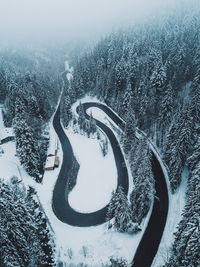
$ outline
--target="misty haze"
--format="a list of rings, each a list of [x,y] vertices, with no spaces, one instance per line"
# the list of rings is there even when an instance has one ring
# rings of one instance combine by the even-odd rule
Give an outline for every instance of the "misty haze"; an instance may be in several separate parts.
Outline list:
[[[177,10],[182,6],[175,1],[171,0],[166,1],[156,0],[149,1],[145,0],[70,0],[34,0],[0,0],[0,34],[2,43],[22,42],[30,44],[35,42],[48,41],[53,42],[66,41],[74,39],[82,40],[89,39],[98,39],[109,33],[113,30],[117,30],[126,26],[128,27],[139,21],[146,21],[159,14],[162,16],[167,10]]]
[[[199,197],[200,165],[200,1],[196,0],[0,0],[0,267],[39,267],[44,266],[71,267],[200,267],[199,250],[199,233],[200,201]]]

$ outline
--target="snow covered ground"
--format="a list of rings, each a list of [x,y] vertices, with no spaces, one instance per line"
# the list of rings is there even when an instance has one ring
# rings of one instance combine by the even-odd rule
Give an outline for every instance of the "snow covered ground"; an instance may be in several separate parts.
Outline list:
[[[8,160],[3,157],[0,157],[0,163],[1,169],[0,178],[6,180],[10,179],[13,176],[17,176],[20,180],[21,176],[18,168],[18,166],[15,162]]]
[[[65,62],[65,70],[67,71],[67,75],[66,76],[69,81],[72,79],[73,75],[72,76],[73,71],[73,67],[71,67],[70,68],[69,63],[67,59]],[[67,58],[68,58],[67,54],[66,57]]]
[[[108,149],[108,154],[104,157],[103,157],[99,143],[96,139],[89,139],[85,136],[78,134],[74,134],[70,129],[66,131],[68,138],[69,138],[73,148],[75,156],[79,163],[80,167],[77,179],[77,184],[69,195],[69,202],[72,208],[80,212],[92,212],[98,210],[102,208],[108,204],[110,200],[112,191],[116,189],[117,185],[117,170],[116,170],[114,157],[110,143]]]
[[[7,142],[9,143],[1,144],[0,143],[0,147],[3,152],[2,155],[0,152],[0,178],[3,178],[4,180],[8,180],[13,176],[17,176],[20,180],[21,176],[20,171],[18,165],[19,167],[19,163],[17,157],[15,156],[16,152],[15,147],[15,143],[13,142]],[[0,107],[0,128],[1,130],[5,128],[3,122],[2,111]]]

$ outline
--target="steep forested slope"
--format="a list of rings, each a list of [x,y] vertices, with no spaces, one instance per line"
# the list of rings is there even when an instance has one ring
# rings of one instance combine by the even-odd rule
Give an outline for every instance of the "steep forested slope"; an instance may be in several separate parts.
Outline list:
[[[199,89],[199,77],[200,73],[199,52],[200,45],[199,24],[199,13],[192,12],[178,17],[170,17],[164,20],[130,30],[124,33],[112,34],[100,42],[93,51],[87,54],[76,62],[74,72],[74,78],[71,85],[73,90],[69,90],[69,94],[76,92],[76,98],[88,93],[98,96],[120,113],[125,120],[130,120],[130,113],[136,118],[137,126],[145,131],[151,138],[156,137],[157,144],[162,150],[170,171],[170,179],[172,190],[176,190],[180,182],[180,173],[187,156],[195,139],[195,125],[199,123],[200,106]],[[176,161],[176,168],[174,168],[174,161]]]
[[[5,126],[9,127],[13,126],[15,130],[17,154],[19,157],[21,163],[29,174],[37,181],[40,182],[46,155],[47,141],[44,137],[45,125],[51,116],[57,102],[61,87],[61,80],[59,76],[61,70],[59,61],[51,55],[51,56],[46,52],[37,52],[30,50],[21,51],[9,49],[0,51],[0,102],[4,104],[3,113]]]
[[[72,101],[86,94],[95,95],[108,104],[121,115],[126,122],[126,130],[122,140],[124,148],[131,165],[134,182],[141,181],[136,176],[143,177],[141,171],[148,163],[143,162],[141,169],[137,163],[141,155],[137,155],[135,147],[142,147],[135,139],[133,133],[136,126],[143,130],[157,144],[168,169],[171,189],[174,194],[181,181],[181,175],[184,167],[188,165],[187,157],[199,158],[199,149],[194,150],[194,146],[197,142],[197,137],[199,133],[200,113],[200,35],[199,31],[200,23],[200,11],[191,9],[177,15],[168,17],[144,26],[139,26],[125,32],[114,33],[100,41],[95,48],[74,62],[74,77],[68,88],[67,94]],[[191,259],[191,266],[195,266],[196,258],[192,260],[192,254],[196,253],[198,244],[196,234],[196,217],[199,213],[196,195],[199,165],[191,163],[192,167],[188,183],[187,200],[183,218],[179,225],[179,229],[177,233],[169,266],[187,266]],[[142,214],[137,214],[138,206],[138,198],[133,200],[140,190],[139,182],[132,195],[132,204],[135,216],[134,220],[140,222],[146,211]],[[149,186],[149,180],[144,179],[143,193],[153,186],[153,181]],[[151,170],[145,170],[144,177],[151,177]],[[147,196],[141,203],[147,203],[151,198]],[[147,155],[146,160],[148,162],[150,155]]]

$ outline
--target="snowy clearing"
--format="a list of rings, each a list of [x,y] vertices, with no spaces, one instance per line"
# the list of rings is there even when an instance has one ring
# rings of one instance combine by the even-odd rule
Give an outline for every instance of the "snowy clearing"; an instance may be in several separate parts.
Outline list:
[[[77,181],[76,185],[69,195],[69,202],[72,208],[77,211],[85,213],[90,212],[96,211],[102,208],[108,204],[111,198],[111,192],[117,188],[117,172],[114,157],[110,143],[108,149],[108,153],[104,158],[103,156],[98,141],[79,134],[74,134],[69,128],[66,132],[72,145],[75,156],[79,163],[80,167],[78,174]]]
[[[9,181],[12,176],[15,176],[19,178],[20,179],[21,177],[18,167],[16,163],[9,160],[5,159],[1,157],[0,156],[0,160],[1,172],[0,176],[1,180],[2,178],[6,181]]]

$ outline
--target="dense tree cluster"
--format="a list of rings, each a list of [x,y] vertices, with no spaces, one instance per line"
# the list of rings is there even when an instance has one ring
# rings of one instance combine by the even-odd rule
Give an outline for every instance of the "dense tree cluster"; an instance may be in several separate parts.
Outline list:
[[[198,30],[200,23],[199,9],[195,10],[192,8],[186,11],[182,10],[179,14],[169,16],[144,26],[137,26],[124,32],[114,33],[101,40],[92,51],[87,53],[82,57],[75,61],[74,74],[71,86],[76,95],[76,99],[87,93],[98,96],[99,98],[107,103],[120,114],[126,122],[126,129],[131,128],[129,123],[133,123],[133,130],[136,125],[155,141],[160,148],[165,159],[170,171],[170,182],[173,193],[180,183],[183,166],[187,157],[191,151],[191,143],[194,136],[194,125],[199,123],[200,113],[199,105],[200,97],[200,90],[199,85],[200,78],[199,51],[200,35]],[[127,138],[124,138],[124,148],[125,152],[130,151],[131,143],[130,139],[131,133],[126,133]],[[181,130],[182,125],[185,127]],[[172,155],[171,159],[168,155]]]
[[[69,192],[73,189],[76,184],[78,173],[80,166],[75,157],[73,156],[71,169],[70,170],[68,176],[67,184],[66,188],[68,192],[69,190]]]
[[[137,124],[134,112],[133,111],[130,107],[127,113],[126,122],[124,130],[122,135],[122,139],[123,147],[125,154],[129,154],[131,150],[131,148],[135,145],[136,139],[136,128]]]
[[[169,261],[165,266],[168,267],[177,267],[181,266],[185,267],[189,266],[194,267],[200,265],[199,252],[199,230],[200,200],[199,196],[200,186],[200,160],[199,139],[197,145],[196,145],[193,153],[189,160],[190,172],[191,170],[188,181],[187,196],[186,205],[184,210],[182,219],[179,224],[178,230],[175,234],[175,241],[172,250],[172,255]]]
[[[72,118],[72,113],[71,108],[72,100],[73,102],[72,93],[70,91],[70,85],[68,81],[64,76],[64,73],[63,75],[63,80],[64,84],[63,91],[61,98],[60,108],[61,118],[63,124],[65,128],[67,127],[69,123]]]
[[[120,232],[128,232],[129,230],[129,225],[131,221],[131,211],[130,206],[128,202],[128,200],[121,186],[119,186],[117,190],[117,191],[112,193],[112,196],[108,209],[107,217],[109,221],[114,215],[114,227]]]
[[[150,208],[154,195],[154,179],[152,171],[151,158],[151,154],[147,142],[145,138],[140,137],[140,139],[134,141],[134,145],[132,142],[132,148],[129,154],[130,163],[130,167],[132,174],[134,187],[130,195],[130,199],[128,200],[124,192],[122,187],[119,187],[116,192],[113,192],[108,208],[107,216],[107,220],[110,220],[114,217],[113,225],[109,223],[109,229],[112,225],[116,229],[121,232],[126,232],[131,233],[136,232],[140,230],[139,226],[143,219],[147,214]]]
[[[34,137],[33,129],[28,125],[26,119],[25,120],[23,114],[19,114],[21,115],[16,116],[14,120],[14,126],[16,141],[16,149],[20,162],[27,172],[38,182],[40,181],[40,173],[39,171],[41,163],[40,155],[38,149],[37,143]]]
[[[138,232],[140,229],[137,222],[134,222],[133,212],[130,204],[127,197],[124,192],[122,187],[120,186],[119,186],[116,191],[112,193],[111,201],[110,202],[108,207],[107,216],[107,220],[109,220],[108,228],[114,227],[118,232],[133,233]],[[113,218],[114,218],[112,223],[109,221]]]
[[[95,119],[93,117],[92,113],[90,113],[89,118],[89,119],[86,118],[86,114],[85,114],[83,106],[81,102],[80,101],[78,108],[78,124],[82,133],[86,133],[89,138],[90,135],[94,135],[97,131],[97,128]]]
[[[148,211],[153,192],[153,179],[150,165],[151,157],[145,144],[140,144],[133,138],[136,127],[144,131],[158,146],[169,171],[169,176],[172,193],[176,191],[181,182],[182,172],[187,163],[190,169],[187,194],[187,204],[176,236],[171,258],[167,266],[198,266],[198,229],[199,201],[197,196],[199,180],[199,142],[197,138],[199,134],[200,112],[200,62],[199,58],[200,42],[200,11],[191,7],[186,10],[182,9],[174,14],[156,21],[147,22],[149,25],[137,26],[124,32],[113,33],[100,41],[95,48],[74,62],[74,74],[71,86],[77,99],[87,93],[96,96],[101,100],[110,105],[125,120],[125,132],[122,138],[123,147],[127,158],[130,162],[135,186],[130,198],[133,220],[139,223]],[[108,212],[114,212],[111,207]],[[113,206],[117,205],[115,200]]]
[[[61,84],[59,74],[60,69],[57,61],[53,67],[49,62],[55,63],[53,56],[44,52],[40,54],[34,51],[23,51],[7,49],[0,52],[0,71],[2,79],[2,91],[1,89],[2,96],[0,101],[5,103],[5,121],[6,125],[10,126],[12,125],[12,121],[15,115],[15,104],[16,98],[19,94],[19,90],[23,92],[27,99],[26,104],[30,104],[29,108],[32,109],[32,115],[40,115],[45,120],[49,119],[55,107],[60,90]]]
[[[142,220],[147,214],[154,196],[154,179],[152,171],[151,160],[151,154],[146,140],[143,138],[138,140],[137,144],[132,148],[131,153],[131,170],[133,179],[134,187],[131,193],[130,198],[132,212],[133,220],[136,223],[140,224]]]
[[[175,191],[179,185],[181,181],[181,175],[188,153],[190,150],[193,143],[194,138],[193,136],[195,132],[194,129],[194,119],[189,108],[185,108],[185,109],[177,114],[177,117],[171,125],[171,127],[167,136],[165,152],[165,160],[169,168],[169,177],[172,191]]]
[[[20,185],[17,178],[14,176],[10,183],[0,180],[0,245],[1,249],[0,254],[0,266],[10,267],[35,266],[55,266],[54,259],[54,244],[47,225],[46,219],[38,203],[35,199],[34,192],[35,191],[30,188],[27,192],[24,187]]]
[[[57,102],[61,86],[59,76],[59,63],[55,64],[54,69],[48,61],[56,62],[52,56],[37,53],[32,51],[21,51],[17,50],[13,51],[9,49],[0,51],[0,102],[4,104],[3,113],[5,126],[9,127],[13,126],[16,134],[17,155],[19,156],[20,161],[25,168],[27,172],[39,182],[41,181],[41,176],[46,158],[47,140],[43,134],[45,130],[46,124],[50,118]]]

